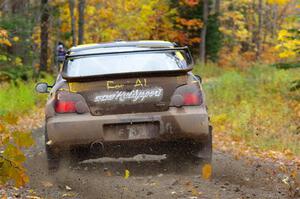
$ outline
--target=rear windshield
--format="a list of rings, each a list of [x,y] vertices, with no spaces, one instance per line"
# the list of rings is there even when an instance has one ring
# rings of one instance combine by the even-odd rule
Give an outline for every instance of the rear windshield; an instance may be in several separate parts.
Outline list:
[[[69,77],[80,77],[89,76],[104,75],[126,73],[144,72],[159,71],[173,71],[187,69],[189,68],[191,63],[188,63],[184,52],[177,51],[175,52],[152,52],[117,54],[101,55],[84,57],[80,57],[72,59],[68,59],[64,67],[64,76]]]

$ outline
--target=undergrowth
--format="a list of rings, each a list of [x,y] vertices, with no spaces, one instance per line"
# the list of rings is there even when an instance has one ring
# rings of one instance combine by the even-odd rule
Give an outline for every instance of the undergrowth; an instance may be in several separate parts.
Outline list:
[[[7,82],[0,84],[0,116],[5,115],[9,113],[20,116],[23,114],[27,113],[31,110],[38,106],[44,106],[47,95],[38,95],[35,90],[35,86],[36,82],[32,80],[25,81],[19,80],[15,81]],[[53,77],[52,77],[48,75],[46,77],[40,80],[40,81],[44,81],[50,83],[54,82],[53,81]]]
[[[256,66],[244,69],[223,69],[212,65],[200,67],[198,64],[195,70],[197,74],[201,75],[204,80],[204,88],[206,93],[210,116],[216,133],[222,132],[236,140],[242,140],[251,146],[265,150],[290,151],[300,156],[300,89],[291,91],[292,82],[299,78],[300,74],[300,69],[295,69],[283,70],[268,66]]]

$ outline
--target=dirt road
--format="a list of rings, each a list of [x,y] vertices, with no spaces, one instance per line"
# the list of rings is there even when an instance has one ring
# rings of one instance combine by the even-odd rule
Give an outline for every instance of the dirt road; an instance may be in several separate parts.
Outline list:
[[[172,198],[217,198],[224,199],[243,198],[274,199],[288,198],[288,190],[286,186],[281,180],[285,177],[270,163],[252,159],[247,159],[237,160],[229,154],[214,150],[213,167],[213,180],[206,180],[199,177],[201,173],[201,169],[192,169],[192,171],[185,167],[181,170],[173,163],[164,159],[164,156],[145,156],[139,155],[134,158],[124,159],[112,159],[106,158],[90,160],[70,166],[63,166],[56,174],[49,175],[46,166],[44,147],[43,129],[36,129],[33,134],[36,140],[36,146],[27,152],[28,156],[27,166],[30,177],[30,182],[28,187],[34,190],[40,195],[47,198],[91,198],[96,199],[105,198],[161,198],[165,199]],[[125,180],[124,175],[126,168],[129,172],[129,178]]]

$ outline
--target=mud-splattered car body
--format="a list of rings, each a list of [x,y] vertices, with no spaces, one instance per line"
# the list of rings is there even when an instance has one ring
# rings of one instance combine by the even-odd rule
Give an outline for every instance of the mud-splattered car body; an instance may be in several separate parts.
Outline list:
[[[196,76],[191,72],[193,63],[191,55],[187,47],[176,47],[173,43],[161,41],[138,41],[136,42],[117,42],[75,47],[71,48],[67,56],[62,69],[57,78],[56,82],[51,89],[46,108],[46,148],[48,152],[48,159],[55,157],[54,153],[77,146],[101,146],[104,152],[107,146],[114,145],[122,148],[122,152],[127,153],[121,146],[140,145],[150,143],[159,146],[164,143],[177,142],[181,140],[189,140],[195,146],[205,145],[209,152],[208,157],[211,158],[211,135],[208,116],[200,77]],[[41,91],[43,84],[37,84],[37,90]]]

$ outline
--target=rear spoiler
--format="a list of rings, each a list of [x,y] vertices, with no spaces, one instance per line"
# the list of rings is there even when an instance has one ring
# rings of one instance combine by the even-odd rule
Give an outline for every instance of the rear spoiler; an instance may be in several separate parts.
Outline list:
[[[80,76],[74,77],[64,76],[64,74],[62,74],[63,79],[64,79],[68,82],[86,82],[100,80],[113,80],[117,78],[133,78],[138,76],[141,77],[152,77],[157,76],[155,77],[164,76],[175,76],[184,75],[188,73],[188,72],[192,70],[192,68],[187,68],[187,69],[168,71],[156,71],[138,72],[122,73],[108,74],[102,75],[84,76]]]
[[[105,52],[89,53],[80,53],[80,52],[72,54],[73,53],[69,51],[66,56],[66,59],[78,58],[92,56],[102,55],[121,54],[135,53],[152,52],[165,52],[180,51],[184,51],[191,62],[191,64],[193,64],[193,60],[189,49],[186,45],[185,47],[178,47],[160,48],[156,48],[158,47],[153,48],[149,47],[149,49],[134,50],[120,51]],[[187,61],[189,61],[188,59]]]
[[[134,75],[156,75],[169,73],[169,75],[172,75],[185,73],[192,70],[193,68],[194,62],[190,51],[188,47],[187,46],[183,47],[179,47],[157,48],[158,47],[153,48],[136,50],[118,51],[108,52],[86,53],[75,53],[73,54],[69,52],[66,56],[65,63],[63,67],[62,73],[62,77],[70,81],[79,81],[84,79],[88,81],[89,78],[89,80],[101,78],[102,79],[110,78],[110,76],[117,77],[115,76],[124,77],[128,77]],[[140,53],[151,52],[175,52],[177,51],[184,51],[187,60],[186,60],[188,64],[188,68],[179,70],[169,71],[154,71],[138,72],[109,74],[102,75],[88,76],[80,77],[82,76],[75,77],[71,77],[67,75],[64,71],[64,68],[67,62],[66,61],[71,59],[75,59],[93,56],[109,55],[116,54]]]

